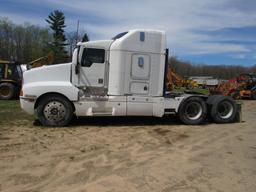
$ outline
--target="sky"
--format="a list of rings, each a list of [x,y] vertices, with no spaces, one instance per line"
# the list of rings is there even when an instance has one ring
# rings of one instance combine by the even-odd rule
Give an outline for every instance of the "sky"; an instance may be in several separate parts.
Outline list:
[[[91,40],[109,39],[119,33],[131,29],[139,29],[143,28],[163,30],[167,33],[167,42],[171,55],[183,60],[198,64],[225,65],[237,65],[250,66],[256,64],[256,0],[39,0],[0,0],[0,17],[7,17],[15,23],[20,24],[27,22],[44,27],[49,27],[45,21],[50,12],[57,10],[64,12],[66,19],[66,32],[76,31],[77,22],[79,19],[80,25],[79,29],[88,33]]]

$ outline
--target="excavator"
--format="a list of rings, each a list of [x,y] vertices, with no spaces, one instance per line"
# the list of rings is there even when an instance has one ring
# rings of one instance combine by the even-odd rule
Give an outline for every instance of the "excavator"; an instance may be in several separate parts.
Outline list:
[[[53,52],[51,52],[44,56],[32,61],[25,65],[25,69],[24,66],[18,62],[2,60],[0,60],[0,100],[9,100],[17,97],[20,91],[22,83],[22,76],[24,71],[33,68],[39,67],[43,65],[47,65],[52,64],[54,59]]]

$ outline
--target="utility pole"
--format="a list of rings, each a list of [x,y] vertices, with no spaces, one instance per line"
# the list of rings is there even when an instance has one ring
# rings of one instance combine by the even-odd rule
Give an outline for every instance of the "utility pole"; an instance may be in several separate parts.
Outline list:
[[[76,45],[78,43],[78,39],[79,25],[79,20],[77,21],[77,25],[76,38]]]

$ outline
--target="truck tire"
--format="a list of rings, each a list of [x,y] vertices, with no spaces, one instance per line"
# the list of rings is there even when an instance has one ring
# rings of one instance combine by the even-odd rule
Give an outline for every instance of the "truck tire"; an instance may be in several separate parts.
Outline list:
[[[0,86],[0,99],[4,100],[8,100],[12,99],[15,95],[15,86],[13,84],[9,83],[5,82],[7,83],[1,83]]]
[[[212,105],[210,113],[213,120],[217,123],[227,123],[234,122],[236,115],[238,108],[237,110],[237,105],[233,98],[224,96],[220,97],[218,97]]]
[[[203,122],[205,118],[207,113],[207,109],[205,101],[202,98],[198,97],[191,97],[187,99],[182,103],[181,104],[179,108],[178,115],[181,121],[185,124],[190,125],[194,125],[199,124]]]
[[[73,107],[70,101],[63,97],[58,95],[49,95],[41,99],[36,110],[37,116],[42,125],[47,126],[59,127],[60,126],[67,126],[71,120],[73,116]]]

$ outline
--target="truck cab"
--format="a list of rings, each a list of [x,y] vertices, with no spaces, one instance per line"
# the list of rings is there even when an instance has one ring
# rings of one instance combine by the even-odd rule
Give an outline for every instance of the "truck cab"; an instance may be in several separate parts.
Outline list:
[[[152,30],[138,29],[121,33],[109,40],[93,41],[83,43],[79,43],[73,54],[73,58],[71,63],[40,67],[35,69],[30,70],[24,73],[24,82],[20,99],[22,109],[31,114],[35,114],[42,124],[48,126],[63,126],[69,123],[73,115],[80,116],[153,116],[160,117],[171,114],[178,114],[181,120],[187,124],[197,124],[202,122],[206,117],[208,108],[213,108],[213,103],[224,103],[217,116],[225,122],[231,122],[234,118],[237,108],[233,100],[229,98],[215,97],[210,98],[202,95],[181,94],[177,95],[165,92],[165,77],[168,61],[168,52],[166,46],[166,36],[164,31]]]

